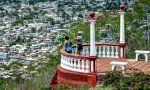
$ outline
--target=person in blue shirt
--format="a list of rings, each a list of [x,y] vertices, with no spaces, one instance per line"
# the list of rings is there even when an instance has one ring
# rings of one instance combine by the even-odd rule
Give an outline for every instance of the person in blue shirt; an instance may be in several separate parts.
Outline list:
[[[72,41],[71,43],[68,36],[65,36],[65,39],[64,48],[67,53],[72,53]]]
[[[83,49],[82,42],[82,35],[80,31],[79,31],[77,36],[75,36],[77,48],[77,54],[81,55],[81,50]]]

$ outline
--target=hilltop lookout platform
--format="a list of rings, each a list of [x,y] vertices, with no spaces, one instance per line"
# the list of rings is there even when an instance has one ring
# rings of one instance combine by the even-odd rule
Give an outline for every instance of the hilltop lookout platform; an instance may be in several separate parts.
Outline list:
[[[90,87],[95,87],[97,83],[98,83],[100,79],[98,79],[100,74],[106,74],[106,72],[111,71],[112,71],[112,67],[111,63],[112,61],[116,62],[116,71],[124,69],[125,71],[125,75],[129,75],[136,70],[141,71],[145,73],[150,74],[150,62],[146,61],[138,61],[135,59],[127,59],[125,56],[125,50],[126,44],[125,40],[124,21],[124,13],[125,15],[124,9],[124,5],[122,4],[121,3],[119,12],[120,16],[120,42],[116,44],[112,43],[95,43],[95,21],[96,21],[94,12],[90,12],[89,20],[90,22],[90,44],[83,44],[83,49],[81,55],[78,55],[76,50],[76,46],[73,46],[73,52],[70,54],[68,53],[63,49],[60,50],[61,57],[61,61],[60,65],[58,65],[56,72],[50,84],[50,85],[54,85],[58,83],[68,82],[72,84],[86,84]],[[127,63],[123,65],[125,66],[121,68],[120,67],[122,63]]]

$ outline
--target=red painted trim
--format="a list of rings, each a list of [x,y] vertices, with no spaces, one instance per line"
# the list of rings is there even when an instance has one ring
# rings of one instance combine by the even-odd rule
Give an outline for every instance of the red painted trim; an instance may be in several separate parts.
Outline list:
[[[97,72],[96,71],[95,65],[97,64],[95,64],[96,60],[90,60],[90,63],[93,62],[93,72]],[[92,72],[91,70],[90,72]],[[90,65],[91,67],[91,64]],[[91,68],[90,67],[90,69],[91,69]]]
[[[120,48],[121,47],[125,47],[126,45],[126,43],[119,43]]]
[[[68,72],[76,74],[85,74],[83,75],[90,74],[96,74],[93,72],[85,73],[73,71],[66,69],[62,68],[59,64],[57,67],[57,70],[61,70],[60,69],[66,72]]]
[[[91,69],[91,62],[93,62],[93,71],[95,74],[96,70],[96,60],[90,60],[89,64],[90,62],[89,66],[90,72],[92,72]]]
[[[126,58],[125,57],[125,49],[126,43],[119,43],[120,50],[119,53],[120,51],[119,56],[120,58]],[[121,53],[124,55],[121,57]],[[122,48],[122,52],[121,52],[121,48]]]
[[[104,46],[102,45],[109,46],[119,46],[119,44],[109,43],[98,43],[100,44],[96,44],[96,46]]]
[[[57,74],[57,79],[58,83],[68,82],[68,83],[76,85],[86,84],[90,87],[95,87],[96,85],[96,81],[97,83],[96,78],[96,73],[81,73],[77,72],[64,69],[60,66],[57,67],[58,76]]]

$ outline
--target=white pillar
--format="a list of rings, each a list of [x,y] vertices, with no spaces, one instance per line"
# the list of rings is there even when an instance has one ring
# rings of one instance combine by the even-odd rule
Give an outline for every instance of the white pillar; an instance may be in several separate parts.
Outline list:
[[[124,14],[126,13],[122,11],[118,12],[120,13],[120,43],[125,43],[125,37],[124,24]]]
[[[125,36],[124,23],[124,13],[125,15],[124,9],[125,7],[123,3],[120,5],[120,13],[119,11],[120,17],[120,40],[119,45],[120,49],[119,56],[120,58],[124,58],[125,56],[125,47],[126,45],[125,40]]]
[[[95,21],[97,20],[92,19],[88,21],[90,21],[90,56],[96,56],[96,52],[95,41]]]

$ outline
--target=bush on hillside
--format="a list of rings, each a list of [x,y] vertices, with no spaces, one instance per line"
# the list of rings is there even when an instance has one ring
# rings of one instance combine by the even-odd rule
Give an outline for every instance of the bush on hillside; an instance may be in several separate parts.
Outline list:
[[[142,72],[136,72],[131,75],[126,77],[127,76],[122,76],[124,75],[120,72],[114,71],[110,71],[112,72],[107,72],[103,83],[104,83],[104,86],[112,86],[119,90],[132,90],[130,89],[137,90],[150,90],[150,75],[148,74],[146,74]]]

